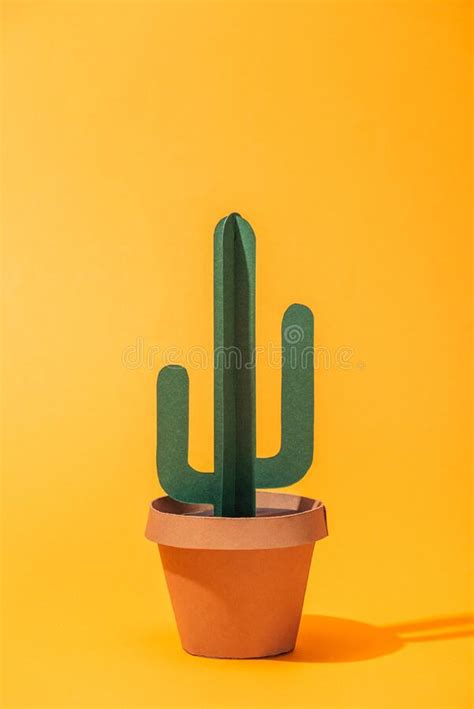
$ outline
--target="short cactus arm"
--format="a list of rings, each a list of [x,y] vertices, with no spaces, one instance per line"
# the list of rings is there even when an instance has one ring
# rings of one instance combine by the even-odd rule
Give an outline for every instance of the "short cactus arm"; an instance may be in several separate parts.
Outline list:
[[[159,480],[166,493],[178,501],[191,503],[215,503],[214,474],[199,473],[188,464],[189,397],[189,384],[188,375],[184,367],[171,365],[162,369],[159,374],[157,384],[158,430],[157,451],[157,464]]]
[[[313,348],[314,334],[313,316],[310,309],[302,305],[294,304],[286,310],[282,323],[282,361],[281,432],[281,447],[279,453],[273,457],[257,459],[255,469],[256,488],[284,487],[299,481],[311,466],[313,455],[314,395],[314,352]]]

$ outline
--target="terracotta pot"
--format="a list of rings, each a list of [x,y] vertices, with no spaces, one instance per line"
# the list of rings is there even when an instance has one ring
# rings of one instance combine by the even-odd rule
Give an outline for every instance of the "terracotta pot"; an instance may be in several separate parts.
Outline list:
[[[150,508],[146,534],[147,538],[158,543],[160,554],[183,648],[189,653],[208,657],[245,658],[269,656],[291,651],[295,646],[314,543],[327,535],[325,508],[321,502],[300,496],[267,492],[257,492],[257,516],[253,518],[229,518],[213,517],[211,506],[182,504],[166,497],[155,500]]]

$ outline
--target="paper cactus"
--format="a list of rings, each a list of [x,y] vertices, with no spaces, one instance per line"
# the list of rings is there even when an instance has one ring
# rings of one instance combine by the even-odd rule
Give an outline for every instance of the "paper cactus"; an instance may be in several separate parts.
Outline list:
[[[189,381],[186,369],[176,365],[166,366],[160,371],[157,384],[158,422],[157,464],[160,483],[168,495],[179,501],[190,503],[208,503],[214,506],[214,516],[247,517],[255,515],[255,488],[272,488],[288,486],[304,476],[312,462],[313,449],[314,394],[313,335],[313,317],[309,307],[293,303],[285,312],[282,325],[281,449],[276,456],[257,459],[256,452],[255,322],[255,236],[250,224],[234,212],[217,224],[214,239],[214,473],[201,473],[192,468],[188,461]]]

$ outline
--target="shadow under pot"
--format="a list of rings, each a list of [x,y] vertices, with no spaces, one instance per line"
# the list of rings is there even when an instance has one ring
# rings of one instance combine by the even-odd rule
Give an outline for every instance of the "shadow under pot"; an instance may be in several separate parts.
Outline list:
[[[309,571],[315,542],[327,536],[326,512],[321,501],[295,495],[257,491],[257,517],[230,518],[214,517],[210,506],[184,504],[167,497],[159,498],[151,504],[145,536],[158,545],[182,646],[189,653],[200,656],[226,658],[253,658],[271,656],[292,651],[295,647]]]

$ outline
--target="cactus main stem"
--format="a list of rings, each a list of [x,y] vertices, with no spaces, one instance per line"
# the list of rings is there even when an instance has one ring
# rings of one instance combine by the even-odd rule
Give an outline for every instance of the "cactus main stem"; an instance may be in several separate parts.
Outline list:
[[[255,409],[255,241],[252,231],[239,215],[231,214],[218,225],[215,236],[214,265],[214,320],[215,376],[214,382],[215,470],[221,481],[221,494],[215,505],[215,514],[221,516],[255,516],[255,456],[256,452]]]

